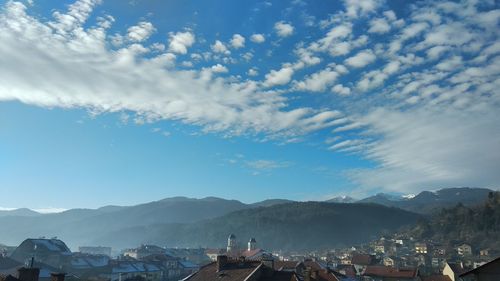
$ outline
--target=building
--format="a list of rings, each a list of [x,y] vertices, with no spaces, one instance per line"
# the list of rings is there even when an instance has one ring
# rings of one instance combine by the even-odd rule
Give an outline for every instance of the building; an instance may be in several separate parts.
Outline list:
[[[111,257],[112,248],[111,247],[93,246],[82,246],[80,247],[79,248],[79,252],[84,254],[99,255],[105,255],[109,257]]]
[[[138,279],[138,277],[146,281],[162,281],[162,272],[160,268],[152,264],[145,263],[140,261],[112,261],[109,266],[109,271],[99,277],[107,279],[111,281],[120,281],[130,279]]]
[[[460,256],[468,256],[472,255],[472,247],[470,245],[466,244],[463,244],[457,247],[457,254]]]
[[[427,254],[428,252],[428,247],[426,243],[415,243],[415,253],[420,254]]]
[[[367,266],[376,264],[377,262],[376,257],[372,255],[364,254],[356,254],[358,253],[354,254],[353,255],[351,259],[351,263],[355,268],[355,269],[358,274],[362,274],[366,268]]]
[[[166,251],[166,249],[155,245],[141,245],[141,246],[137,248],[127,249],[123,252],[123,256],[128,257],[130,257],[136,259],[142,259],[142,258],[150,255],[159,254],[164,254]]]
[[[500,280],[500,257],[496,259],[474,269],[460,274],[459,279],[461,281],[496,281]]]
[[[232,259],[225,256],[218,256],[217,261],[209,264],[201,268],[195,273],[181,280],[184,281],[214,281],[218,280],[235,281],[242,281],[246,280],[259,281],[300,281],[295,272],[274,270],[274,266],[273,261],[250,261],[243,259]],[[302,279],[305,280],[316,280],[315,279],[308,279]]]
[[[237,251],[237,243],[236,236],[234,234],[230,234],[228,238],[227,245],[227,249],[226,247],[227,253],[231,253]]]
[[[56,238],[50,239],[41,238],[39,239],[26,239],[15,249],[10,258],[27,265],[33,257],[35,261],[57,268],[67,266],[70,264],[72,253],[64,242]]]
[[[406,280],[411,281],[419,281],[418,270],[417,268],[396,268],[384,266],[367,266],[363,274],[362,275],[366,281],[402,281]]]
[[[256,249],[256,243],[257,243],[255,239],[256,238],[251,238],[248,243],[247,251],[252,251]]]
[[[488,257],[490,254],[490,249],[487,248],[487,249],[480,250],[480,256],[483,257]]]
[[[224,254],[224,253],[223,249],[207,249],[205,250],[205,254],[211,261],[215,261],[217,260],[217,256]]]
[[[458,263],[446,262],[443,271],[443,275],[445,275],[449,277],[451,281],[459,281],[458,276],[459,278],[459,275],[465,272],[465,270],[462,263]]]
[[[383,260],[383,264],[384,266],[393,267],[395,266],[395,259],[397,258],[389,257],[384,257]]]
[[[374,246],[374,250],[377,254],[378,253],[384,254],[385,252],[385,245],[383,244],[378,244]]]
[[[163,279],[173,280],[174,279],[178,279],[185,276],[189,274],[183,275],[183,269],[180,264],[180,258],[171,256],[166,254],[154,254],[142,258],[141,261],[145,262],[145,263],[154,265],[161,270],[162,274],[161,275]]]

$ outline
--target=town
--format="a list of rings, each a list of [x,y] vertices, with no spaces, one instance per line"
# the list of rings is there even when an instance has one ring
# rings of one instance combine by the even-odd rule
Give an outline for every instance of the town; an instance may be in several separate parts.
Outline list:
[[[466,281],[499,280],[500,268],[500,252],[493,249],[476,249],[473,245],[461,244],[452,248],[428,241],[418,241],[400,234],[395,234],[391,237],[383,237],[370,243],[339,249],[324,251],[300,252],[269,251],[261,248],[255,238],[242,239],[230,233],[226,249],[184,248],[171,248],[154,245],[141,245],[136,248],[122,250],[116,253],[111,247],[95,246],[82,246],[75,252],[71,251],[63,241],[57,238],[46,238],[26,239],[18,247],[0,246],[0,281],[51,281],[78,280],[115,281],[232,280],[341,281],[384,281],[388,280],[437,281]]]

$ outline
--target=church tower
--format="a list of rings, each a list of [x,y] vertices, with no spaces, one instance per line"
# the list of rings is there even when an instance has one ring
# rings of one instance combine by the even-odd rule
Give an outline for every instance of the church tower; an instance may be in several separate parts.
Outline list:
[[[255,238],[251,238],[248,243],[248,251],[251,251],[256,249],[256,242]]]
[[[237,247],[236,242],[236,236],[234,234],[230,234],[230,236],[228,238],[227,248],[227,252],[230,253],[236,250]]]

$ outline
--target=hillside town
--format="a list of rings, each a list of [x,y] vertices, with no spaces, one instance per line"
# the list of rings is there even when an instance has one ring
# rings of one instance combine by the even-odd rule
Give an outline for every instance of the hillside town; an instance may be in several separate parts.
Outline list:
[[[492,249],[476,249],[473,245],[461,244],[452,248],[430,241],[419,241],[396,234],[392,237],[383,237],[371,243],[326,251],[296,252],[270,251],[260,248],[256,238],[241,239],[230,233],[226,249],[194,248],[171,248],[152,245],[141,245],[137,248],[125,249],[115,256],[112,247],[94,246],[83,246],[74,252],[61,240],[56,238],[25,239],[18,247],[0,246],[0,281],[54,281],[75,280],[114,281],[164,281],[183,280],[187,281],[204,280],[235,280],[338,281],[482,281],[500,280],[500,253]]]

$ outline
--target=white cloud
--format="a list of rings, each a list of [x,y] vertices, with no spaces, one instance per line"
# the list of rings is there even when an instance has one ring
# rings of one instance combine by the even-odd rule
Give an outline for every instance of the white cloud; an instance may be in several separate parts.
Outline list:
[[[351,91],[351,89],[342,85],[343,84],[337,84],[332,88],[332,92],[336,93],[342,96],[345,96],[350,95]]]
[[[294,74],[294,72],[293,68],[288,66],[289,67],[284,67],[279,70],[272,70],[267,74],[265,76],[264,86],[269,87],[280,85],[284,85],[290,82],[293,74]]]
[[[227,73],[228,71],[227,67],[224,66],[220,64],[216,64],[211,67],[212,72],[217,73]]]
[[[339,73],[335,71],[331,68],[326,68],[307,77],[302,81],[298,82],[295,82],[294,89],[299,90],[317,92],[325,91],[328,87],[332,85],[338,77]]]
[[[391,28],[391,27],[385,18],[377,18],[370,21],[370,27],[368,31],[368,32],[373,33],[383,34],[389,32]]]
[[[250,76],[257,76],[258,74],[258,70],[254,68],[252,68],[248,70],[247,74]]]
[[[155,30],[154,26],[149,22],[143,22],[140,22],[135,26],[130,27],[127,31],[128,31],[127,35],[130,41],[140,42],[144,41],[150,37],[151,35]]]
[[[245,39],[242,35],[238,34],[234,34],[231,40],[230,41],[231,46],[236,49],[241,48],[245,46]]]
[[[382,1],[376,0],[344,0],[344,3],[346,10],[347,15],[354,18],[368,14],[373,12],[381,5]]]
[[[458,70],[463,63],[462,58],[461,56],[454,56],[444,61],[443,61],[436,65],[436,68],[440,70],[449,71],[454,70]]]
[[[287,37],[292,35],[294,31],[294,27],[291,24],[290,24],[282,21],[275,23],[274,28],[279,37]]]
[[[375,61],[376,57],[371,50],[365,50],[359,52],[355,55],[345,60],[345,64],[355,68],[360,68],[365,66]]]
[[[195,42],[195,36],[192,32],[188,31],[184,31],[186,32],[169,33],[169,37],[170,41],[169,46],[169,51],[176,53],[182,54],[186,54],[189,47],[191,47]]]
[[[363,121],[368,123],[374,134],[382,135],[382,139],[367,150],[368,157],[382,164],[377,168],[350,172],[351,178],[366,188],[382,188],[386,190],[399,192],[455,186],[486,186],[493,187],[498,186],[500,179],[496,164],[500,159],[498,148],[500,144],[499,115],[493,111],[471,112],[465,113],[460,111],[436,109],[429,110],[421,109],[404,112],[385,109],[377,109],[365,116]]]
[[[265,42],[265,38],[263,34],[253,34],[252,36],[251,34],[250,40],[255,43],[261,43]]]
[[[134,43],[115,49],[108,49],[106,29],[100,26],[86,28],[86,18],[91,11],[78,1],[74,7],[83,7],[83,12],[70,11],[75,19],[68,21],[61,12],[57,18],[65,20],[48,23],[27,15],[25,6],[18,2],[8,2],[0,14],[0,56],[2,60],[0,70],[0,101],[17,101],[27,104],[50,108],[83,108],[98,114],[102,112],[130,112],[134,119],[146,122],[169,119],[199,126],[205,131],[224,132],[229,135],[263,133],[269,136],[289,136],[303,133],[319,126],[305,121],[323,112],[303,107],[285,109],[286,99],[278,92],[261,90],[257,82],[251,81],[240,82],[228,79],[212,77],[210,69],[198,71],[194,70],[183,71],[170,68],[175,57],[172,53],[149,55],[149,47]],[[170,51],[183,54],[194,42],[194,35],[190,32],[170,33]],[[281,82],[278,76],[290,70],[285,69],[273,77],[268,76],[270,82]]]
[[[229,55],[230,53],[230,52],[227,47],[226,47],[224,43],[223,44],[220,40],[216,40],[214,44],[212,46],[211,44],[211,49],[214,53],[218,53],[226,55]]]

